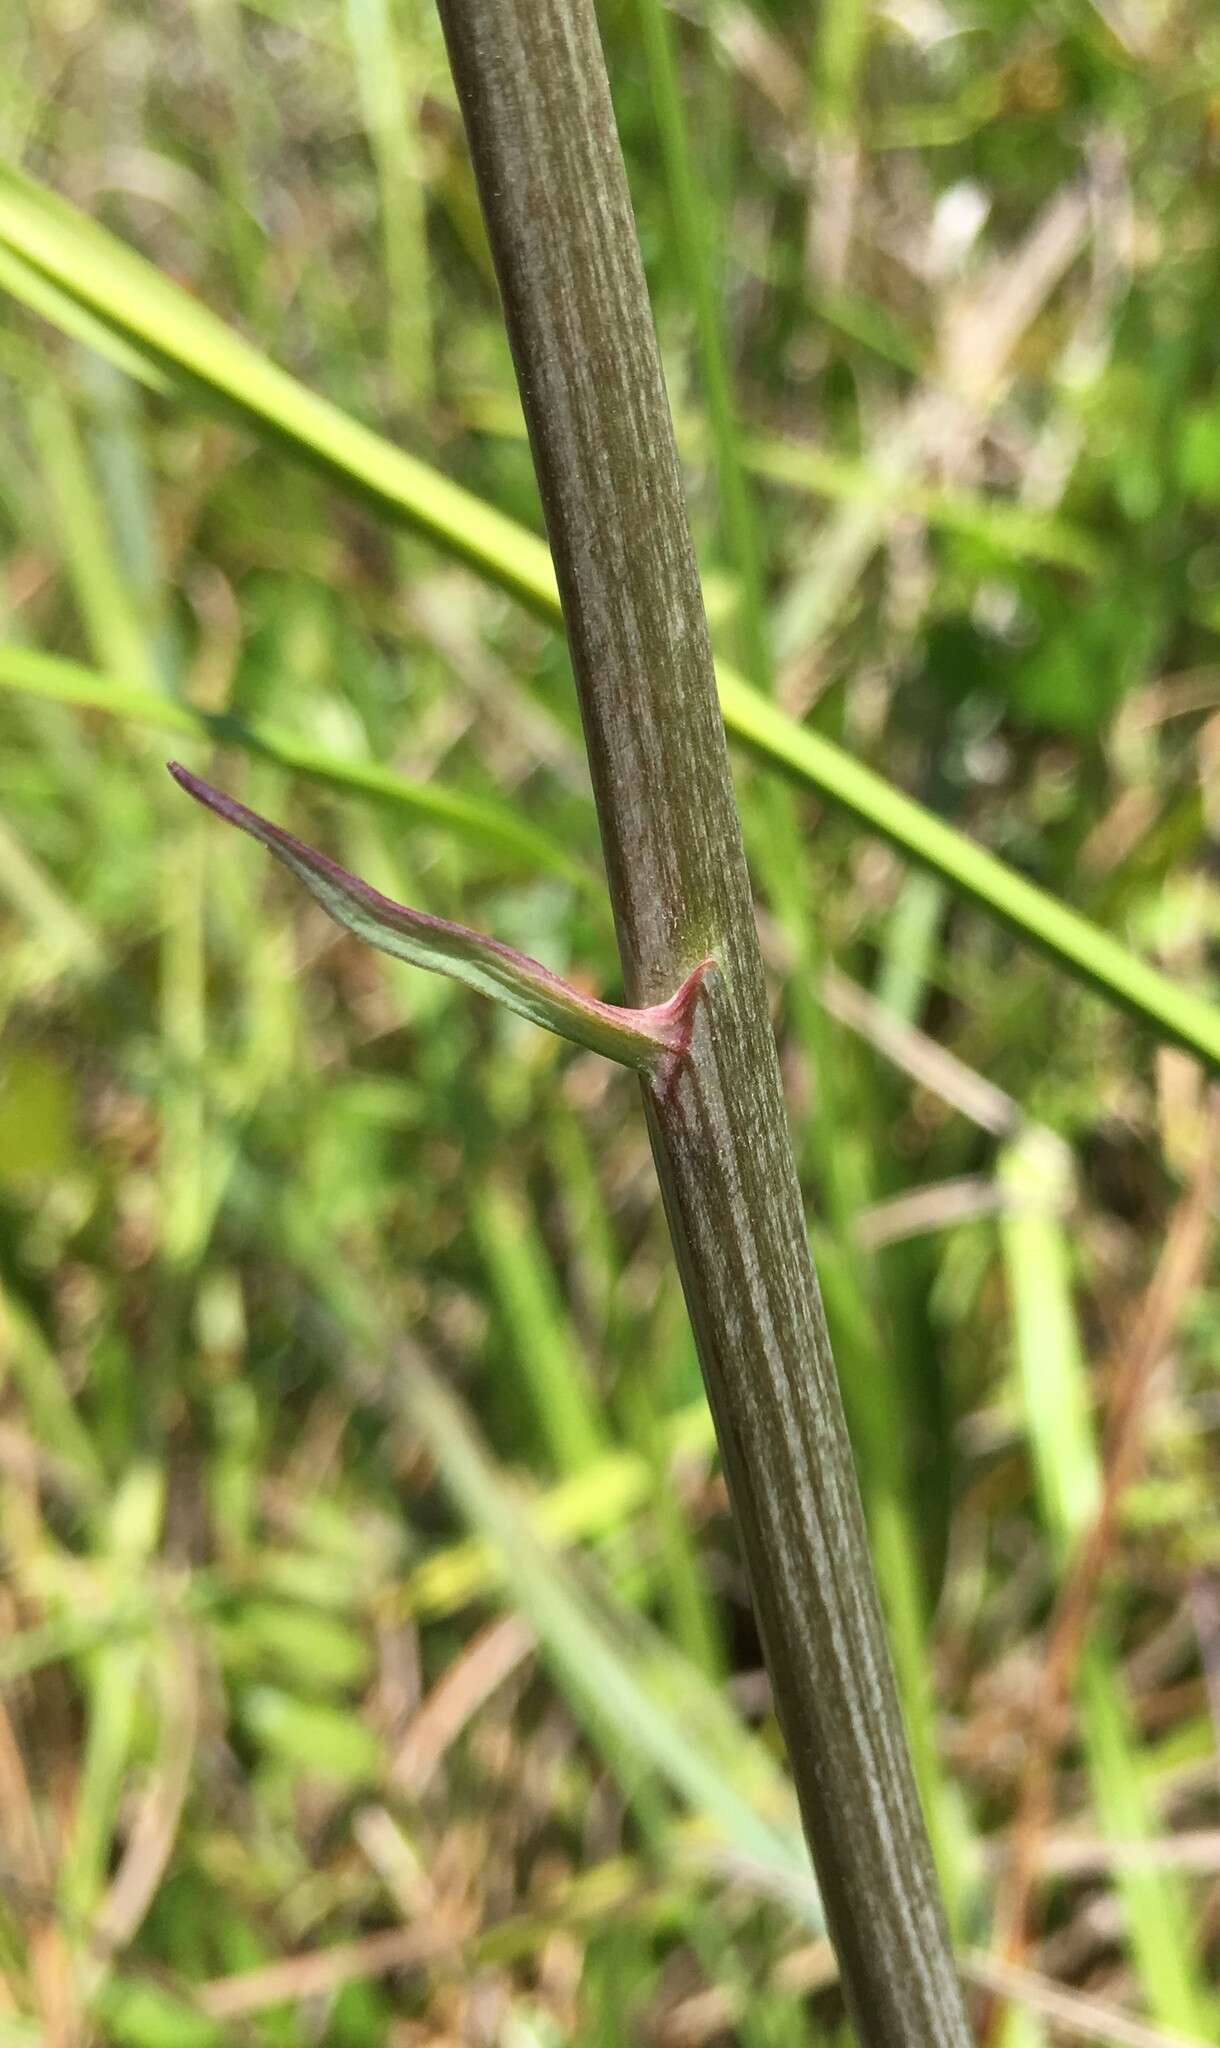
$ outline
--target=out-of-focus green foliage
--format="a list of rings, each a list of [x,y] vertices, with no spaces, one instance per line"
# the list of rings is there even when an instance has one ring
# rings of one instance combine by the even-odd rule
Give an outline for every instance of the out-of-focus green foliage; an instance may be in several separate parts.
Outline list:
[[[815,1902],[793,1858],[781,1760],[632,1082],[444,983],[358,952],[171,789],[156,734],[385,891],[499,936],[612,999],[617,973],[571,685],[555,631],[243,425],[92,351],[102,331],[6,296],[0,314],[0,549],[0,842],[0,1680],[0,2038],[16,2042],[740,2042],[763,2048],[845,2039]],[[1210,1001],[1214,996],[1220,593],[1220,29],[1204,6],[873,6],[599,5],[719,650],[805,723]],[[986,1948],[1049,1616],[1106,1474],[1114,1377],[1170,1216],[1206,1144],[1202,1076],[962,902],[750,759],[738,775],[794,1127],[901,1678],[959,1939]],[[16,0],[0,89],[0,147],[311,388],[507,518],[538,531],[536,496],[441,38],[426,0],[177,0],[169,8]],[[1214,2039],[1215,1608],[1217,1295],[1206,1263],[1183,1281],[1055,1766],[1025,1960],[1109,2008]],[[1010,2043],[1050,2039],[1034,1985],[1008,2022]]]

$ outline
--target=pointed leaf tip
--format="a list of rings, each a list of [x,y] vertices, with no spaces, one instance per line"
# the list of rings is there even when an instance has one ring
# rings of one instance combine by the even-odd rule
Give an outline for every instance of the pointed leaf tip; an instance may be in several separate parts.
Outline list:
[[[492,938],[396,902],[224,792],[213,787],[174,760],[166,764],[176,783],[198,802],[260,842],[293,874],[336,922],[373,947],[412,965],[443,973],[496,1000],[552,1032],[656,1078],[667,1079],[689,1049],[699,989],[714,961],[702,960],[667,1002],[639,1009],[611,1005],[584,994],[538,962]]]

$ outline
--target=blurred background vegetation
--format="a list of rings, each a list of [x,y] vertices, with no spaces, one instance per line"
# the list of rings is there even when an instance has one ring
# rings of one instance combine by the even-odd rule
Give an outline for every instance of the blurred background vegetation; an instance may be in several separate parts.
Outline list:
[[[439,982],[363,953],[169,784],[153,724],[209,714],[222,743],[175,738],[189,761],[396,895],[493,932],[611,996],[618,973],[570,676],[555,630],[181,382],[157,389],[4,293],[0,315],[0,1029],[0,2041],[69,2044],[834,2044],[848,2039],[802,1849],[632,1080]],[[1205,0],[823,0],[599,0],[717,644],[787,708],[1204,994],[1215,987],[1220,749],[1220,27]],[[797,1146],[912,1738],[956,1933],[996,2043],[1214,2041],[1220,2028],[1220,1294],[1208,1242],[1220,1137],[1203,1074],[838,814],[735,757]],[[429,0],[8,0],[2,151],[118,235],[304,382],[531,528],[538,504],[461,129]],[[432,812],[349,786],[372,761],[440,795]],[[92,672],[92,709],[21,664],[33,648]]]

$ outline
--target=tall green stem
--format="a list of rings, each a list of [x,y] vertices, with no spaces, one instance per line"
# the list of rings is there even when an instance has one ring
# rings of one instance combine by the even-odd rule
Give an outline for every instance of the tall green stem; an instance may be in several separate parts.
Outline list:
[[[794,791],[770,787],[751,813],[750,853],[760,886],[782,926],[793,960],[791,987],[796,1035],[815,1074],[823,1109],[811,1119],[812,1151],[835,1239],[838,1301],[828,1284],[829,1316],[857,1452],[869,1531],[918,1781],[952,1916],[957,1891],[942,1814],[943,1796],[938,1775],[927,1638],[919,1592],[919,1570],[909,1498],[907,1423],[901,1398],[901,1362],[885,1348],[862,1252],[850,1242],[851,1196],[849,1154],[837,1129],[834,1078],[837,1030],[817,999],[821,962],[807,899],[806,872]],[[731,372],[717,294],[711,215],[692,147],[666,0],[636,0],[675,227],[676,253],[694,315],[725,543],[741,589],[738,647],[755,689],[768,694],[773,686],[754,503],[741,455]],[[863,1437],[866,1416],[880,1420]]]
[[[441,11],[491,240],[540,484],[577,682],[629,999],[640,1005],[660,998],[708,953],[720,963],[699,1002],[689,1053],[674,1075],[644,1090],[654,1154],[745,1552],[780,1716],[857,2035],[870,2048],[956,2047],[970,2040],[905,1743],[789,1141],[748,883],[674,441],[591,0],[441,0]]]

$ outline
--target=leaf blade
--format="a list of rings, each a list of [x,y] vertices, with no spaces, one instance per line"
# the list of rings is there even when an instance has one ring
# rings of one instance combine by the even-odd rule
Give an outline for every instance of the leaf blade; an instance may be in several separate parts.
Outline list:
[[[687,1051],[699,989],[712,961],[697,963],[674,996],[662,1004],[635,1009],[609,1004],[581,992],[540,963],[483,933],[392,901],[324,855],[173,761],[168,770],[180,787],[201,804],[260,843],[294,875],[335,922],[372,947],[406,963],[443,974],[495,1000],[544,1029],[649,1075],[663,1073]]]
[[[578,863],[563,846],[500,800],[410,779],[370,761],[350,760],[310,745],[290,731],[226,713],[209,713],[185,702],[35,648],[0,641],[0,688],[129,720],[133,724],[234,746],[329,787],[360,792],[451,830],[471,842],[489,846],[519,865],[541,866],[588,891],[595,886],[592,872]]]

